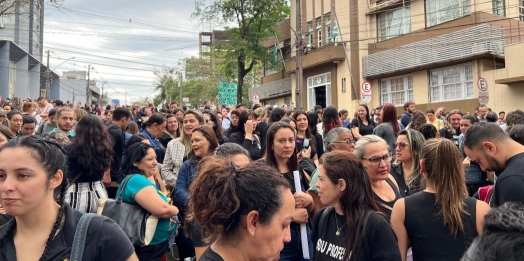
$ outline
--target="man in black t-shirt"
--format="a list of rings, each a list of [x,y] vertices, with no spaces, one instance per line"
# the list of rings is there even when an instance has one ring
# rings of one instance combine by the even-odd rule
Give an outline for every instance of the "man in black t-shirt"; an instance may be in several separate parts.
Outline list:
[[[111,178],[111,185],[107,189],[108,194],[109,198],[115,198],[117,189],[119,184],[123,178],[124,175],[121,171],[121,165],[123,149],[126,144],[124,144],[125,136],[124,132],[131,118],[131,114],[130,111],[124,108],[118,108],[113,111],[112,121],[105,126],[107,126],[109,135],[113,149],[113,159],[111,162],[111,168],[110,172]]]
[[[490,204],[493,207],[497,207],[507,202],[516,202],[524,204],[524,146],[511,139],[496,123],[479,122],[472,125],[465,134],[464,145],[464,150],[467,156],[473,161],[477,162],[483,171],[494,171],[498,177]]]

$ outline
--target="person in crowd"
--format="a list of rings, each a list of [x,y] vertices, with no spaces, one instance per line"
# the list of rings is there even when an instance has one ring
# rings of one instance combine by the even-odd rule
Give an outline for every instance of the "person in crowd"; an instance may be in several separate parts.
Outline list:
[[[67,177],[71,184],[67,191],[65,200],[71,207],[82,212],[91,213],[96,213],[98,206],[98,198],[108,198],[105,186],[109,186],[111,182],[110,173],[110,164],[113,156],[113,152],[107,129],[103,124],[98,117],[88,114],[78,122],[76,135],[72,140],[70,144],[66,145],[64,149],[68,158],[68,166]]]
[[[498,117],[496,113],[491,111],[489,111],[486,116],[486,121],[489,122],[498,124]]]
[[[287,109],[284,118],[293,118],[295,113],[295,112],[296,111],[292,110]]]
[[[218,119],[217,114],[213,111],[205,111],[203,114],[206,125],[212,128],[219,142],[219,144],[223,144],[224,142],[224,132],[221,126],[221,122]]]
[[[427,123],[434,125],[438,130],[444,128],[444,121],[441,120],[437,118],[435,113],[433,109],[428,109],[426,112],[427,120],[426,124]]]
[[[296,121],[292,118],[284,118],[280,121],[287,123],[296,131],[297,126],[296,125]]]
[[[504,111],[500,111],[498,115],[499,115],[498,118],[498,120],[497,121],[499,125],[504,125],[505,123],[505,117],[506,113]]]
[[[122,201],[125,202],[139,205],[153,215],[158,217],[158,223],[151,242],[146,246],[135,246],[135,251],[140,261],[160,261],[164,255],[170,248],[168,240],[172,233],[178,227],[175,223],[175,217],[179,212],[178,208],[168,203],[167,191],[164,186],[157,187],[157,184],[163,184],[157,168],[157,157],[153,146],[141,142],[131,145],[128,149],[122,165],[122,172],[126,174],[127,184],[121,193],[122,186],[118,188],[117,195],[122,194]]]
[[[126,109],[122,108],[118,108],[113,111],[113,115],[112,122],[106,125],[111,143],[113,154],[110,171],[111,183],[110,187],[107,188],[108,198],[115,198],[116,193],[118,186],[123,178],[122,168],[123,150],[125,146],[125,138],[124,131],[129,123],[131,118],[131,113]]]
[[[220,113],[222,117],[222,129],[224,130],[228,130],[230,128],[231,122],[228,110],[227,108],[222,108],[220,112]]]
[[[402,129],[400,125],[395,118],[397,118],[396,109],[394,105],[390,103],[386,103],[383,107],[380,114],[381,123],[373,129],[373,134],[378,136],[387,142],[386,144],[391,155],[395,156],[395,152],[394,143],[395,143],[400,130]]]
[[[478,120],[481,122],[485,122],[487,121],[486,118],[488,111],[488,107],[485,105],[481,105],[478,107],[477,116]]]
[[[125,146],[126,146],[126,149],[132,145],[139,142],[142,142],[150,145],[150,141],[149,140],[145,135],[139,133],[131,136]]]
[[[162,177],[168,188],[171,188],[175,186],[180,168],[185,161],[189,158],[192,150],[192,144],[191,139],[194,128],[204,125],[204,119],[202,113],[198,110],[189,110],[184,113],[182,134],[180,138],[174,139],[168,143],[162,167]]]
[[[8,120],[6,120],[7,116],[5,112],[6,111],[0,110],[0,125],[2,125],[6,127],[8,127]]]
[[[324,140],[325,147],[327,152],[332,151],[337,151],[337,150],[353,152],[355,143],[352,133],[349,129],[341,127],[337,127],[328,132]],[[318,173],[319,169],[317,168],[313,171],[312,175],[309,188],[307,192],[313,199],[314,204],[314,208],[313,213],[317,211],[324,206],[320,201],[318,195],[318,190],[316,184],[318,181]]]
[[[350,123],[350,120],[348,119],[349,113],[346,109],[343,109],[339,111],[339,115],[340,119],[341,122],[343,127],[348,127]]]
[[[113,114],[112,116],[112,111],[108,110],[105,110],[101,116],[101,120],[106,124],[110,122],[111,122],[112,118]]]
[[[69,137],[73,137],[75,136],[75,132],[73,129],[73,125],[74,113],[72,109],[68,107],[64,107],[60,109],[59,109],[56,116],[57,120],[57,127],[50,131],[49,133],[51,134],[55,132],[62,132],[69,136]]]
[[[84,116],[87,114],[86,111],[81,109],[75,108],[74,110],[73,108],[74,114],[74,121],[77,122]],[[50,114],[51,116],[51,113]]]
[[[184,110],[181,108],[177,108],[173,111],[173,115],[174,114],[178,117],[183,117],[184,113]]]
[[[233,143],[226,143],[219,146],[216,151],[214,157],[206,157],[200,164],[205,166],[207,161],[213,161],[218,158],[222,159],[226,159],[234,164],[235,167],[239,169],[243,168],[250,163],[249,152],[241,146],[237,144]],[[192,230],[187,234],[191,234],[191,238],[194,244],[196,261],[199,261],[201,257],[210,244],[206,243],[203,237],[201,227],[197,223],[193,223]],[[202,173],[202,168],[200,168],[198,173]],[[197,172],[197,176],[206,174],[198,174]],[[190,189],[190,195],[191,193],[191,187]],[[188,203],[190,207],[191,203]],[[191,202],[191,197],[189,201]]]
[[[37,100],[37,104],[42,108],[41,114],[40,114],[42,118],[47,118],[50,110],[54,108],[53,105],[54,104],[49,103],[45,98],[41,97],[40,96]],[[5,108],[4,109],[5,111]]]
[[[524,216],[524,206],[520,204],[508,202],[501,206],[490,210],[484,217],[483,233],[476,238],[471,245],[460,261],[489,261],[494,260],[517,261],[523,260],[524,254],[524,224],[522,217]]]
[[[402,126],[408,126],[411,121],[411,117],[413,113],[415,110],[415,103],[412,101],[408,101],[404,104],[404,108],[405,112],[402,114],[401,121]]]
[[[329,106],[324,109],[322,116],[322,120],[323,136],[324,136],[332,129],[337,127],[341,127],[342,125],[338,116],[338,112],[336,107],[332,106]]]
[[[319,109],[315,109],[314,111],[315,111],[317,115],[318,123],[316,125],[317,131],[322,137],[324,136],[323,129],[323,125],[322,121],[323,117],[323,111],[322,107],[318,105],[316,105],[315,108],[318,106]]]
[[[27,102],[22,105],[22,110],[24,115],[30,115],[34,117],[35,115],[36,117],[36,112],[35,108],[36,108],[35,104],[31,102]]]
[[[130,138],[134,135],[139,133],[139,129],[138,124],[132,121],[132,118],[128,123],[128,125],[125,130],[124,135],[124,146],[122,152],[122,161],[125,156],[126,148],[127,150],[128,145],[127,145]]]
[[[502,128],[508,133],[510,132],[513,125],[520,124],[524,124],[524,111],[523,111],[519,109],[517,110],[508,112],[508,113],[506,116],[506,124],[500,127]]]
[[[457,147],[459,146],[458,139],[461,133],[460,130],[460,122],[462,118],[463,114],[460,110],[455,109],[455,110],[450,111],[447,117],[446,124],[444,128],[440,130],[439,131],[440,137],[443,138],[449,139],[453,141]]]
[[[465,154],[473,161],[477,163],[483,171],[494,171],[497,178],[494,191],[490,205],[493,207],[497,207],[507,202],[518,202],[524,205],[524,173],[521,172],[524,167],[524,146],[513,140],[496,124],[480,122],[471,126],[466,132],[463,145]]]
[[[299,152],[303,150],[303,144],[305,139],[309,139],[309,147],[311,147],[311,158],[318,167],[318,158],[317,149],[316,142],[317,144],[316,138],[312,133],[310,128],[308,115],[303,110],[298,110],[294,115],[293,119],[295,120],[296,124],[297,135],[296,142],[296,148]]]
[[[40,125],[37,131],[37,133],[42,134],[51,132],[52,130],[56,128],[57,117],[58,109],[54,108],[48,112],[48,114],[47,121],[41,124]]]
[[[317,113],[313,112],[309,111],[311,112],[307,112],[309,129],[310,129],[311,133],[315,138],[316,144],[316,150],[318,158],[320,158],[324,152],[324,149],[323,136],[318,132],[317,125],[319,121]]]
[[[3,108],[6,114],[7,114],[12,110],[13,110],[12,106],[8,104],[7,104],[3,106]]]
[[[34,135],[37,122],[37,120],[32,116],[28,114],[29,115],[24,115],[22,121],[23,122],[20,131],[21,136],[25,136]]]
[[[214,240],[201,257],[199,261],[212,261],[235,260],[241,257],[246,260],[276,260],[285,243],[291,241],[290,226],[293,219],[295,202],[287,181],[273,168],[261,162],[252,163],[240,169],[224,158],[219,158],[215,160],[205,161],[199,172],[190,191],[189,212],[189,221],[199,223],[206,235],[204,239],[209,242]]]
[[[6,144],[0,151],[0,183],[1,203],[6,212],[14,217],[5,225],[0,228],[0,260],[68,260],[71,255],[75,232],[82,214],[65,203],[66,188],[68,181],[64,173],[67,173],[67,158],[58,144],[44,137],[37,135],[31,135]],[[102,216],[94,216],[91,220],[87,232],[82,260],[125,260],[134,261],[138,260],[134,252],[134,248],[124,232],[114,221]]]
[[[442,107],[442,106],[437,109],[435,114],[436,118],[441,120],[445,122],[446,121],[445,112],[445,107]]]
[[[476,236],[482,232],[482,224],[484,220],[484,216],[491,208],[484,202],[476,200],[467,196],[467,189],[465,184],[460,152],[451,140],[443,139],[432,139],[425,142],[420,152],[420,166],[425,182],[425,189],[421,192],[399,200],[394,206],[391,220],[393,228],[397,236],[400,250],[403,260],[406,260],[408,244],[412,244],[413,260],[459,260]]]
[[[260,159],[262,155],[261,154],[262,149],[260,137],[254,133],[256,128],[256,122],[252,120],[248,120],[247,117],[248,113],[245,111],[240,113],[240,116],[238,122],[238,127],[235,132],[232,133],[228,141],[242,146],[249,151],[251,159],[256,160]]]
[[[518,125],[514,125],[509,133],[509,137],[518,143],[522,145],[524,145],[524,124],[516,124]]]
[[[231,114],[231,123],[229,129],[226,130],[224,134],[224,138],[225,142],[228,142],[230,137],[232,133],[236,132],[237,128],[239,128],[243,127],[238,125],[238,121],[240,116],[240,112],[236,110],[232,110],[230,114]]]
[[[44,134],[46,135],[52,140],[56,142],[58,144],[63,148],[71,142],[71,141],[70,137],[66,134],[62,132],[56,132],[49,134]]]
[[[53,100],[53,106],[56,108],[61,109],[64,105],[63,101],[59,100],[55,100],[54,102]]]
[[[143,123],[143,128],[140,133],[145,135],[149,139],[152,146],[154,147],[158,163],[162,163],[164,159],[166,148],[160,143],[159,139],[166,129],[167,121],[163,114],[159,113],[154,113],[148,117],[148,120]]]
[[[168,114],[166,117],[167,121],[166,130],[160,137],[159,140],[162,145],[162,146],[167,147],[167,144],[173,139],[180,137],[181,128],[179,128],[179,123],[177,117],[173,114]]]
[[[411,121],[410,124],[405,128],[413,129],[419,131],[427,122],[426,117],[423,112],[419,111],[415,111],[412,115],[411,117]]]
[[[3,125],[0,125],[0,148],[2,147],[8,142],[15,137],[9,128]]]
[[[422,133],[412,129],[406,129],[400,131],[397,141],[394,145],[396,150],[396,159],[397,163],[392,164],[390,172],[399,186],[399,190],[402,197],[408,196],[420,191],[423,190],[423,178],[420,169],[420,161],[419,154],[422,147],[426,140],[422,134]]]
[[[256,125],[255,134],[259,136],[261,141],[262,149],[263,150],[265,147],[265,140],[268,127],[268,113],[267,111],[264,107],[260,107],[254,110]],[[261,155],[265,152],[262,151]]]
[[[193,155],[181,165],[174,192],[175,201],[180,208],[182,217],[184,217],[187,212],[187,205],[189,198],[189,189],[197,173],[197,166],[201,159],[212,154],[218,146],[218,141],[212,129],[207,126],[201,126],[194,129],[191,136],[192,147]],[[193,257],[195,254],[194,245],[191,239],[187,238],[184,233],[180,233],[177,237],[177,244],[179,252],[179,258],[182,260],[187,257]]]
[[[274,107],[270,114],[269,119],[269,120],[268,124],[271,125],[271,123],[280,121],[285,116],[286,112],[283,108],[277,107],[275,109]]]
[[[387,143],[381,138],[375,135],[368,135],[362,137],[355,145],[354,153],[362,160],[364,166],[367,170],[368,177],[370,181],[374,198],[380,210],[389,218],[394,204],[401,196],[397,183],[393,176],[390,173],[392,157],[391,151],[389,152]]]
[[[425,124],[420,128],[419,132],[420,131],[426,140],[439,137],[439,133],[435,127],[431,124]]]
[[[23,122],[22,112],[16,110],[12,110],[7,114],[7,118],[9,122],[9,127],[13,135],[17,136],[21,136],[20,132]]]
[[[311,238],[310,236],[309,213],[312,213],[314,205],[313,200],[306,192],[309,187],[309,183],[303,171],[300,171],[300,181],[301,191],[295,191],[293,172],[299,170],[297,155],[297,150],[295,150],[296,138],[295,132],[289,124],[280,121],[278,122],[273,122],[268,129],[266,140],[266,146],[264,160],[266,164],[272,167],[280,173],[288,181],[295,198],[295,212],[291,226],[291,241],[285,244],[284,248],[280,254],[280,260],[286,261],[291,260],[304,260],[302,254],[302,247],[300,241],[301,235],[300,228],[300,224],[307,224],[307,236],[309,243],[309,251],[311,256],[313,251]]]
[[[465,176],[466,184],[468,189],[468,193],[471,197],[478,191],[480,187],[492,184],[487,180],[488,176],[486,172],[482,171],[478,163],[470,160],[464,152],[464,138],[467,131],[471,126],[479,121],[477,117],[472,115],[464,115],[460,122],[460,127],[461,133],[458,140],[459,144],[459,149],[462,153],[463,165],[465,172]]]
[[[365,104],[360,104],[357,109],[357,111],[358,117],[352,121],[350,127],[353,134],[356,140],[360,139],[363,136],[373,134],[373,130],[376,126],[375,122],[371,119],[368,106]]]
[[[320,160],[319,179],[316,185],[321,202],[328,207],[319,210],[314,216],[312,237],[315,244],[314,260],[334,261],[339,260],[357,260],[364,261],[371,260],[382,261],[386,260],[397,261],[401,260],[400,254],[395,234],[392,229],[386,216],[380,212],[376,203],[373,198],[370,182],[366,175],[366,170],[360,159],[349,151],[332,151],[324,154]],[[334,255],[332,248],[338,249]],[[329,244],[332,249],[327,249]]]

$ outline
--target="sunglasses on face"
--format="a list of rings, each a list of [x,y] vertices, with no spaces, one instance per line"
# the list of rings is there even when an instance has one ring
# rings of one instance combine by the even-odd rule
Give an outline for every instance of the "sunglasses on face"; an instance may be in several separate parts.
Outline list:
[[[393,144],[394,148],[395,148],[399,147],[401,151],[402,150],[407,146],[410,144],[409,143],[401,142],[397,142]]]
[[[381,157],[380,156],[376,156],[369,158],[362,158],[366,160],[367,160],[373,165],[378,166],[382,160],[386,163],[390,163],[392,159],[392,154],[390,153],[387,154]]]

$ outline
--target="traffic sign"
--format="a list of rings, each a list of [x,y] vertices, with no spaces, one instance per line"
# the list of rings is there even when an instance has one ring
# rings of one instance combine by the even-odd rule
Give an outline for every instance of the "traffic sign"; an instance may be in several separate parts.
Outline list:
[[[365,81],[365,82],[362,83],[362,99],[365,103],[369,103],[371,101],[372,93],[372,86],[370,82]]]
[[[477,82],[478,92],[479,103],[482,105],[486,105],[489,101],[488,83],[487,82],[485,78],[480,77]]]
[[[188,103],[189,101],[189,97],[183,97],[183,101],[184,103]]]
[[[256,93],[254,93],[252,99],[254,104],[255,103],[259,103],[260,101],[260,95]]]

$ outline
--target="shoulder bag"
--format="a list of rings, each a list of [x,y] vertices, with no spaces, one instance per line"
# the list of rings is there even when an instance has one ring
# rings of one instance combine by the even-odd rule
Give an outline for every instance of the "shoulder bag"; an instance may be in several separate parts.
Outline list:
[[[91,219],[96,215],[91,213],[85,213],[80,219],[75,230],[74,239],[71,251],[70,257],[70,261],[82,261],[85,248],[86,239],[89,226]]]
[[[108,217],[115,221],[122,229],[128,237],[134,246],[146,246],[150,244],[153,238],[158,222],[158,217],[154,216],[138,204],[127,203],[122,201],[123,193],[129,180],[133,175],[129,175],[121,182],[119,194],[116,197],[116,199],[104,198],[99,199],[99,205],[97,214]]]

